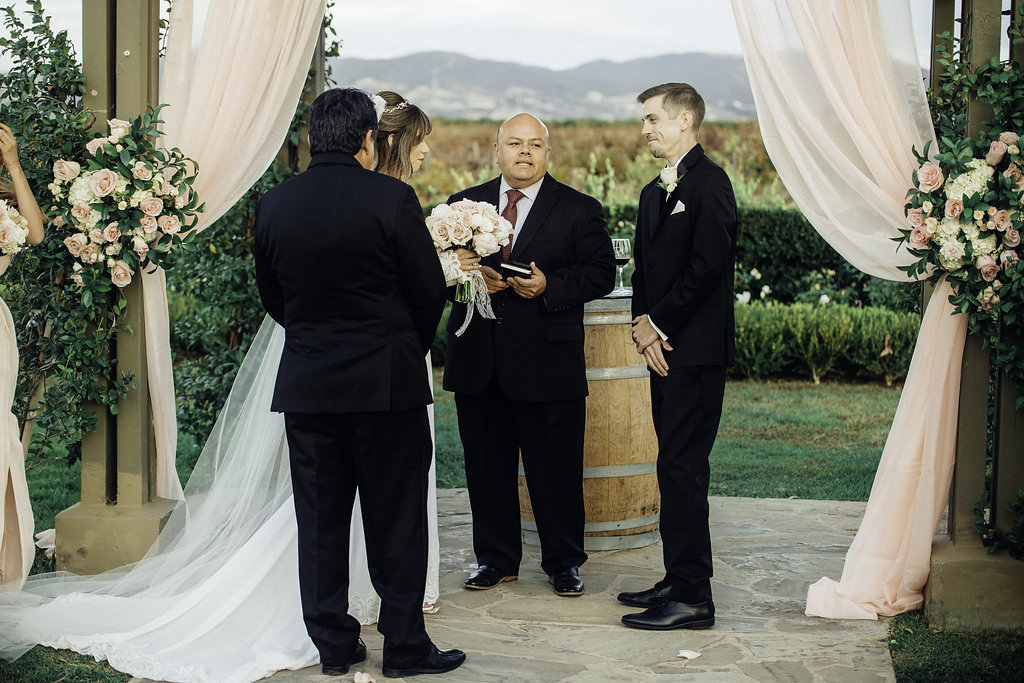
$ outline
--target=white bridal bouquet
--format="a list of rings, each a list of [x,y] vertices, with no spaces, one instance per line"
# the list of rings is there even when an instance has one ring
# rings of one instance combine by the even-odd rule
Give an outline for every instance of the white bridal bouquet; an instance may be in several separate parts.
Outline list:
[[[478,271],[467,272],[462,270],[456,250],[460,248],[470,249],[482,257],[492,255],[509,243],[513,227],[507,220],[499,215],[493,204],[465,199],[451,204],[441,204],[435,207],[426,219],[426,224],[438,253],[447,283],[457,285],[455,301],[468,304],[466,320],[456,333],[459,337],[467,327],[475,309],[479,308],[482,316],[493,319],[486,287],[482,277]]]
[[[28,221],[18,211],[15,207],[10,205],[5,200],[0,200],[0,253],[7,255],[12,255],[20,251],[28,236]]]

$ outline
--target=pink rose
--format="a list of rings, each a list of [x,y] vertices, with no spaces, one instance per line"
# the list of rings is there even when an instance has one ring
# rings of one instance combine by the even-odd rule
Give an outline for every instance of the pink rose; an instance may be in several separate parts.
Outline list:
[[[63,181],[71,181],[79,175],[81,167],[77,162],[60,159],[53,164],[53,174],[56,179]]]
[[[159,194],[166,196],[177,196],[178,192],[176,187],[165,180],[162,183],[161,188]]]
[[[1009,247],[1014,248],[1018,246],[1021,240],[1019,231],[1013,228],[1008,228],[1005,232],[1002,237],[1004,244]]]
[[[63,242],[71,255],[77,258],[81,255],[82,249],[90,242],[85,235],[81,233],[75,233],[65,238]]]
[[[918,228],[924,225],[923,209],[919,207],[918,208],[914,208],[908,211],[907,216],[909,224],[914,228]]]
[[[985,158],[986,163],[992,166],[998,165],[1002,160],[1006,153],[1008,147],[1007,143],[997,140],[991,143]]]
[[[468,227],[460,220],[451,225],[449,232],[453,245],[466,246],[473,235],[472,228]]]
[[[110,278],[112,283],[121,289],[131,283],[134,272],[124,260],[116,260],[110,268]]]
[[[918,171],[918,187],[921,192],[930,193],[940,188],[943,184],[944,176],[940,167],[932,162],[926,161],[922,165]]]
[[[1004,209],[996,212],[993,218],[995,228],[1002,232],[1012,227],[1012,224],[1009,211]]]
[[[95,156],[100,147],[101,147],[108,142],[108,138],[104,138],[95,138],[91,140],[86,144],[86,148],[90,155]]]
[[[1000,268],[995,259],[990,255],[984,256],[980,256],[975,260],[975,264],[984,280],[991,282],[997,278]]]
[[[92,242],[90,242],[83,246],[80,252],[79,257],[82,262],[87,264],[94,263],[99,260],[100,256],[99,250],[96,244]]]
[[[157,216],[162,212],[164,205],[162,199],[155,197],[149,197],[140,201],[139,208],[143,213],[149,216]]]
[[[157,219],[151,216],[145,215],[140,219],[140,225],[146,233],[151,233],[156,231],[158,226]]]
[[[77,204],[72,207],[71,212],[72,216],[79,222],[85,222],[91,212],[91,208],[87,205],[83,204]]]
[[[110,223],[103,229],[102,234],[103,237],[106,242],[114,242],[119,238],[121,234],[118,228],[118,224],[116,221]]]
[[[945,217],[952,219],[959,219],[964,209],[964,205],[962,199],[951,199],[947,199],[945,206]]]
[[[97,244],[101,244],[105,241],[103,233],[99,228],[94,228],[89,231],[89,237],[90,241]]]
[[[1000,134],[999,139],[1001,142],[1008,146],[1017,144],[1019,140],[1019,136],[1017,133],[1005,131]]]
[[[1017,264],[1020,260],[1019,254],[1012,250],[1005,250],[1000,255],[1000,262],[1003,268],[1009,268]]]
[[[136,161],[132,169],[132,173],[135,178],[144,181],[149,181],[152,177],[152,170],[147,167],[144,161]]]
[[[118,178],[117,174],[110,170],[104,168],[93,173],[89,178],[90,187],[94,195],[98,197],[104,197],[108,195],[115,189]]]
[[[73,282],[79,286],[84,286],[84,282],[82,277],[80,273],[74,273],[69,277]]]
[[[1004,172],[1003,175],[1015,183],[1018,188],[1024,189],[1024,173],[1015,163],[1011,163]]]
[[[909,243],[911,248],[917,250],[926,249],[930,243],[931,237],[925,227],[916,227],[911,230],[909,238]]]
[[[15,238],[15,232],[13,228],[10,224],[5,223],[0,225],[0,246],[8,246]]]
[[[178,233],[181,227],[181,220],[175,215],[164,215],[157,218],[157,223],[160,229],[166,234],[174,234]]]
[[[56,216],[58,217],[54,218],[53,223],[56,227],[62,227],[67,224],[66,223],[66,222],[62,216]]]
[[[142,237],[137,236],[133,238],[132,248],[141,259],[145,259],[149,250],[149,246]]]

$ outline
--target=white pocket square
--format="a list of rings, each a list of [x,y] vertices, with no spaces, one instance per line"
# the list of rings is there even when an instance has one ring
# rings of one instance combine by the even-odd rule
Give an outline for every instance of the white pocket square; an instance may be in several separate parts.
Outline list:
[[[685,211],[685,204],[680,201],[677,201],[675,206],[671,212],[670,216],[671,215]]]

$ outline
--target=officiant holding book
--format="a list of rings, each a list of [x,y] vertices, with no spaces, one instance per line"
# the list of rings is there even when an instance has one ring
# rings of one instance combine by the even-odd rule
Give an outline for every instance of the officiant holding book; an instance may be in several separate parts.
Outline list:
[[[466,589],[486,590],[517,578],[522,554],[518,481],[518,466],[520,453],[541,543],[541,566],[558,596],[579,596],[585,589],[578,570],[588,557],[584,551],[583,446],[587,384],[583,346],[583,304],[608,293],[614,285],[615,262],[600,202],[555,180],[547,172],[550,149],[548,128],[532,114],[513,115],[499,127],[494,149],[501,176],[450,197],[449,203],[464,199],[492,203],[514,228],[509,246],[481,261],[481,271],[490,293],[495,319],[475,315],[462,335],[455,334],[466,318],[465,304],[455,303],[449,319],[444,388],[455,394],[473,522],[473,544],[479,567],[465,582]]]

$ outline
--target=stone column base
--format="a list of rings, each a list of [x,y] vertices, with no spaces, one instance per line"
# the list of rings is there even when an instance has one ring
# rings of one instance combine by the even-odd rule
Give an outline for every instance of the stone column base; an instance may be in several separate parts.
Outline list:
[[[926,615],[932,625],[943,630],[960,631],[982,628],[1008,629],[1024,627],[1024,563],[1009,556],[1005,551],[991,556],[980,543],[957,545],[950,540],[936,541],[932,547],[930,575],[924,591]]]
[[[58,570],[81,574],[97,574],[141,559],[153,544],[178,501],[158,498],[149,503],[135,507],[116,505],[76,504],[58,514],[55,520],[56,542],[56,566]]]

